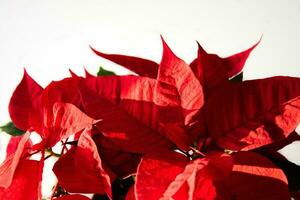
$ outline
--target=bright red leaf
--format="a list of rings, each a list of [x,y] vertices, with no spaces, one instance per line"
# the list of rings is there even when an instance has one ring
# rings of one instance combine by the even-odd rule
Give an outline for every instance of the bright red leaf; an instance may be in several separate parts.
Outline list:
[[[41,199],[41,190],[40,186],[41,182],[42,166],[39,162],[40,161],[28,160],[21,160],[14,174],[13,180],[9,187],[5,189],[0,187],[0,199],[3,200],[34,200]]]
[[[67,153],[60,157],[60,159],[54,164],[53,170],[63,188],[65,188],[68,192],[79,193],[87,193],[106,194],[112,197],[111,190],[111,179],[105,169],[99,156],[96,145],[93,140],[89,134],[90,133],[86,131],[82,133],[78,141],[78,145],[69,150]]]
[[[218,180],[227,177],[231,170],[232,166],[232,162],[230,156],[219,153],[214,153],[205,158],[199,158],[190,162],[186,157],[175,152],[167,151],[162,151],[156,155],[145,155],[142,160],[138,169],[135,188],[136,198],[145,200],[150,199],[213,199],[216,195],[215,189],[213,184],[213,180]]]
[[[159,69],[157,80],[154,92],[154,103],[159,106],[157,111],[158,113],[158,120],[163,131],[169,139],[177,145],[180,149],[188,150],[189,146],[199,135],[194,136],[187,133],[185,126],[193,123],[192,119],[194,115],[198,113],[204,102],[202,87],[187,64],[176,56],[162,38],[163,46],[163,54]]]
[[[93,124],[94,124],[98,121],[89,117],[81,111],[75,106],[71,104],[67,103],[55,103],[52,109],[47,111],[44,115],[44,129],[43,133],[44,141],[46,147],[50,147],[54,146],[57,142],[74,134],[86,128],[91,129]]]
[[[26,153],[27,151],[23,148],[25,148],[27,143],[29,139],[30,133],[28,132],[26,132],[22,137],[19,143],[18,144],[17,148],[14,153],[7,157],[5,161],[1,164],[0,169],[0,187],[4,187],[5,188],[9,187],[13,179],[14,175],[14,174],[23,155],[24,149]]]
[[[44,89],[39,85],[29,76],[24,69],[24,74],[22,80],[15,90],[10,100],[9,105],[9,110],[10,116],[16,127],[22,130],[26,131],[31,128],[33,128],[38,131],[42,130],[41,129],[41,123],[40,119],[42,110],[41,103],[41,95]]]

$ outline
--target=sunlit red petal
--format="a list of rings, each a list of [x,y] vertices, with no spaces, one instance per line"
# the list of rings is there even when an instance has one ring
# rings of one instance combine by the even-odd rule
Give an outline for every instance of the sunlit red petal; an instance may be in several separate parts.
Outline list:
[[[0,187],[8,188],[11,183],[15,172],[15,171],[17,168],[20,160],[22,156],[28,140],[30,135],[29,131],[28,133],[27,131],[22,137],[19,143],[18,144],[17,148],[14,153],[7,157],[5,161],[1,164],[0,169]]]

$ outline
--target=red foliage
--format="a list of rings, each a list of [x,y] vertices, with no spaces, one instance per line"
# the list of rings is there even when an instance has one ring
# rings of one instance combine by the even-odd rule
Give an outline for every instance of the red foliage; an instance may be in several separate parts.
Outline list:
[[[106,76],[96,77],[86,72],[86,78],[80,77],[70,71],[72,77],[50,83],[44,90],[25,72],[23,78],[13,94],[9,106],[10,115],[14,124],[20,129],[27,131],[22,137],[13,139],[10,147],[11,153],[0,167],[0,199],[39,199],[41,195],[40,184],[46,150],[52,147],[58,142],[75,135],[74,140],[63,144],[63,153],[55,164],[53,169],[63,190],[73,193],[95,193],[95,198],[125,199],[130,200],[163,199],[289,199],[288,183],[284,173],[267,158],[252,152],[240,152],[253,149],[267,156],[272,155],[278,145],[287,144],[300,120],[300,78],[278,77],[232,83],[229,79],[241,72],[249,55],[259,42],[247,50],[226,58],[221,58],[214,54],[208,54],[199,44],[198,57],[189,65],[175,55],[163,39],[163,56],[160,64],[141,58],[112,54],[105,54],[92,49],[97,54],[129,69],[141,76]],[[28,143],[31,130],[36,132],[42,137],[42,142],[32,146]],[[74,199],[83,200],[89,198],[79,195],[66,195],[56,194],[60,200]],[[121,182],[132,175],[137,175],[134,186]],[[42,153],[40,161],[29,160],[33,151]],[[23,176],[29,170],[30,176]],[[72,147],[66,148],[69,143]]]

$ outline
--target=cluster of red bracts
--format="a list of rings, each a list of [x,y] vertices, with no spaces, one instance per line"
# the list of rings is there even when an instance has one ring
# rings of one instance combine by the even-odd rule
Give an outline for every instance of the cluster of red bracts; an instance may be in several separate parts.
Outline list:
[[[300,78],[284,77],[275,77],[257,80],[233,82],[229,80],[241,72],[248,56],[257,44],[245,51],[226,58],[221,58],[214,54],[208,54],[199,44],[198,57],[189,65],[175,55],[163,40],[163,56],[160,64],[144,59],[122,55],[106,54],[93,50],[99,55],[129,69],[137,74],[124,76],[93,76],[87,73],[85,78],[72,74],[72,77],[53,82],[43,89],[25,72],[22,80],[14,92],[9,105],[9,110],[12,121],[19,129],[27,131],[22,137],[15,150],[0,167],[0,200],[24,200],[41,199],[41,182],[46,149],[74,135],[74,141],[69,141],[72,147],[68,149],[64,145],[61,156],[54,165],[53,170],[61,187],[70,194],[55,198],[62,200],[82,200],[89,199],[79,194],[85,193],[102,194],[113,199],[111,187],[113,181],[117,178],[121,179],[130,176],[135,176],[135,182],[126,195],[126,200],[181,199],[225,199],[276,199],[281,200],[290,198],[287,179],[283,171],[267,158],[252,150],[287,140],[289,135],[297,135],[294,131],[300,120]],[[34,131],[41,136],[42,141],[34,145],[29,145],[29,135]],[[31,160],[31,154],[40,153],[40,160]]]

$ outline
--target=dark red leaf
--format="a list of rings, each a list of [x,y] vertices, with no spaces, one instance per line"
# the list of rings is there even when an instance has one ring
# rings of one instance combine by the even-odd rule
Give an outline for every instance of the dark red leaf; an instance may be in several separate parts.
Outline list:
[[[155,85],[155,80],[147,78],[132,76],[103,76],[101,77],[84,79],[80,85],[80,89],[84,110],[88,115],[94,118],[102,119],[102,122],[97,124],[97,127],[104,135],[112,140],[125,151],[140,153],[152,151],[158,148],[170,148],[172,145],[167,139],[163,137],[164,132],[159,132],[157,117],[156,108],[153,102],[153,89]]]
[[[98,151],[100,155],[101,159],[112,172],[118,176],[116,177],[124,178],[136,173],[137,167],[139,163],[141,158],[141,154],[132,153],[124,151],[120,146],[116,145],[113,141],[108,138],[103,136],[103,135],[98,133],[93,136],[94,141],[98,147]]]
[[[113,54],[106,54],[98,51],[90,47],[97,55],[104,58],[109,60],[126,68],[134,72],[139,75],[152,78],[157,78],[158,64],[152,61],[136,57],[123,55]]]
[[[194,73],[199,80],[204,86],[206,93],[207,97],[211,91],[219,86],[220,86],[230,78],[240,73],[242,70],[247,59],[249,55],[255,47],[259,44],[260,40],[250,48],[244,51],[225,58],[222,58],[215,54],[210,54],[205,51],[198,42],[198,58],[193,61],[190,65]]]
[[[283,172],[278,168],[270,161],[266,158],[255,153],[251,152],[239,152],[231,154],[234,162],[232,173],[224,180],[215,183],[219,196],[225,199],[239,199],[248,200],[259,199],[286,200],[290,199],[287,184],[287,180]]]
[[[78,146],[73,147],[56,162],[53,168],[53,170],[57,177],[61,186],[69,192],[80,193],[89,193],[106,194],[112,197],[111,190],[111,180],[113,179],[105,170],[95,144],[88,132],[85,131],[80,137],[78,142]]]
[[[238,83],[229,83],[221,88],[212,96],[208,100],[205,107],[207,126],[209,133],[220,147],[233,150],[244,150],[256,148],[286,138],[294,130],[299,123],[300,119],[300,79],[288,77],[275,77],[265,79],[255,80]]]
[[[41,126],[40,119],[42,110],[41,105],[41,95],[44,89],[39,85],[29,76],[25,70],[24,71],[23,78],[15,90],[10,100],[9,105],[9,110],[10,116],[16,127],[20,129],[25,131],[31,128],[33,128],[38,131],[41,130]]]

